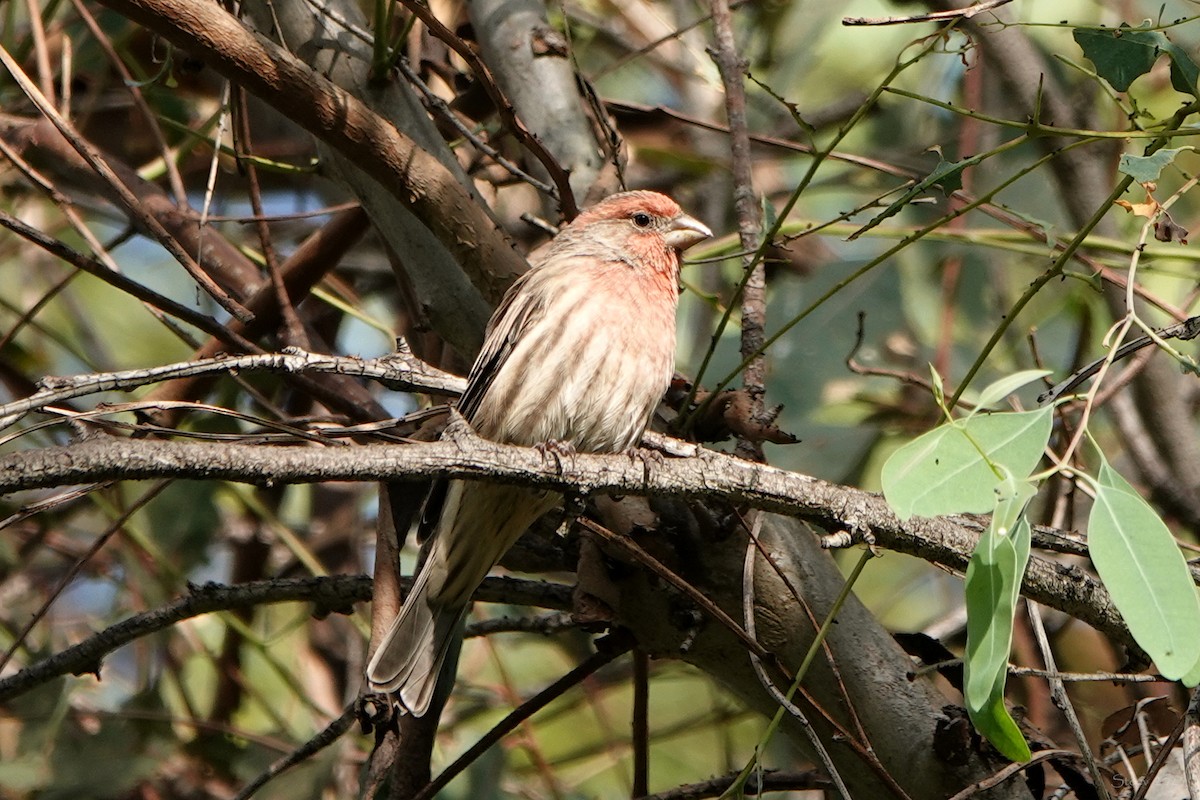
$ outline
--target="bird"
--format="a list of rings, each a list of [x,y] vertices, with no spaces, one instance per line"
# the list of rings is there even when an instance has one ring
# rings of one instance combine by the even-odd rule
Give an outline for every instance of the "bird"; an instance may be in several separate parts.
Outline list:
[[[557,447],[580,453],[629,452],[640,440],[673,375],[681,253],[713,233],[666,195],[638,189],[614,194],[584,210],[530,257],[530,268],[509,288],[488,324],[483,346],[471,370],[457,410],[477,435],[500,443],[532,447]],[[454,480],[441,484],[440,505],[429,502],[421,526],[429,531],[423,560],[408,597],[371,657],[365,674],[372,691],[392,694],[402,712],[421,717],[428,712],[441,668],[476,588],[509,547],[540,517],[562,500],[556,492],[515,486]]]

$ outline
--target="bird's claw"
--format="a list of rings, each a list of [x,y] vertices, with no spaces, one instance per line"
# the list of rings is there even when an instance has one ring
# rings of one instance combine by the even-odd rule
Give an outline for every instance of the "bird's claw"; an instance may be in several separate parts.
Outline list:
[[[573,469],[575,465],[574,458],[577,452],[573,444],[567,441],[550,440],[534,445],[534,449],[541,453],[544,462],[552,458],[559,476],[561,477],[564,471],[563,464],[563,457],[568,458]]]
[[[662,467],[665,462],[665,456],[661,451],[637,447],[633,447],[626,451],[626,453],[632,463],[641,462],[643,470],[643,483],[648,483],[650,478],[650,474],[652,467]]]

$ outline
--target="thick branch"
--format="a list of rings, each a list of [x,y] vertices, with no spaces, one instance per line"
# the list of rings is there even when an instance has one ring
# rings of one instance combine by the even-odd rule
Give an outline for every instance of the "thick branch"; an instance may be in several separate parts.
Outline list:
[[[532,132],[525,134],[535,142],[544,142],[545,156],[533,153],[542,160],[528,165],[539,176],[554,179],[559,187],[561,209],[566,219],[571,219],[592,190],[605,161],[584,111],[584,105],[568,50],[568,40],[549,25],[546,15],[546,4],[540,0],[470,0],[467,5],[484,59],[505,95],[496,99],[502,114],[509,100],[517,115],[509,124],[525,123]]]
[[[809,520],[827,529],[871,533],[879,545],[957,570],[964,570],[980,528],[968,519],[950,518],[898,520],[881,496],[696,447],[692,457],[669,458],[656,454],[547,456],[538,450],[502,445],[478,438],[462,425],[452,425],[443,441],[424,444],[326,448],[187,443],[105,438],[95,438],[72,446],[25,451],[0,458],[0,493],[114,479],[191,478],[266,484],[331,481],[406,481],[440,476],[517,483],[576,493],[681,496],[719,498]],[[1078,568],[1035,557],[1025,575],[1025,595],[1070,614],[1128,645],[1132,641],[1105,588]]]

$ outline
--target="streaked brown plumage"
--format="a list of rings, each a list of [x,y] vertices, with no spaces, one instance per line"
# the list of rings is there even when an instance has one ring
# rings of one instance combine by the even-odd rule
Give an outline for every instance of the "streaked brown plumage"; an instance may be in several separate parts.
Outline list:
[[[480,436],[525,447],[558,441],[580,452],[621,452],[637,444],[673,373],[679,252],[712,234],[703,224],[684,214],[672,199],[654,192],[636,191],[614,195],[583,212],[531,258],[531,269],[513,285],[490,321],[484,346],[472,369],[459,410]],[[418,716],[427,712],[442,661],[474,591],[493,565],[527,528],[560,500],[557,494],[511,486],[450,481],[435,522],[426,557],[409,597],[369,663],[367,677],[374,690],[396,692],[403,707]]]

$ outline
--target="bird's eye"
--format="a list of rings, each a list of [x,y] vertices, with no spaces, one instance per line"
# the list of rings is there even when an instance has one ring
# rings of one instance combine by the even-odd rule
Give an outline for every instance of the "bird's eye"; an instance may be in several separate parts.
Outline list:
[[[635,225],[640,228],[646,228],[650,226],[652,219],[650,215],[644,212],[639,212],[632,215],[632,220]]]

